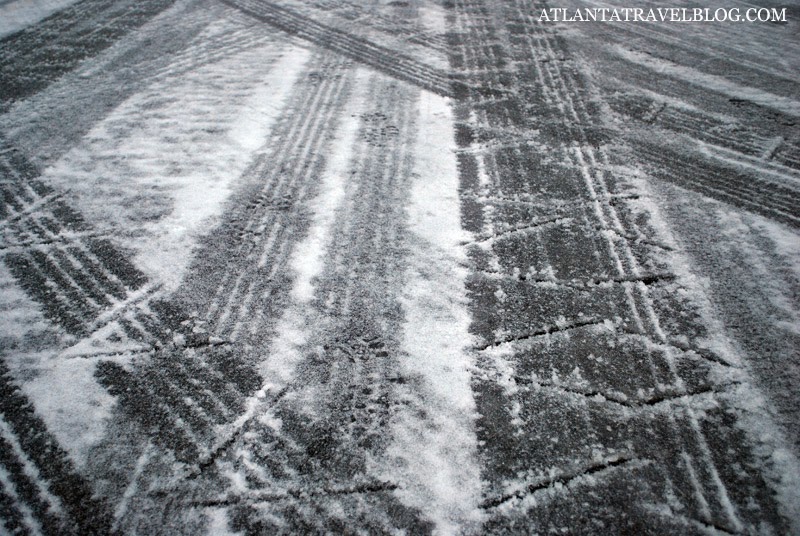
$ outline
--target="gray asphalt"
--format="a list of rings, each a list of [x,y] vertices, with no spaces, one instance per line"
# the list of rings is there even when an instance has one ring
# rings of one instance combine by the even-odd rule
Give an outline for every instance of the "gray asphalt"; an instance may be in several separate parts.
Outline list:
[[[538,21],[543,4],[529,0],[405,2],[202,0],[127,2],[82,0],[0,40],[0,525],[8,534],[789,534],[800,530],[798,355],[800,145],[797,11],[791,8],[786,25],[555,24]],[[192,213],[169,182],[194,165],[197,177],[218,176],[202,155],[236,172],[221,194],[197,178],[196,192],[222,207],[173,243],[163,237]],[[266,121],[267,112],[247,111],[246,95],[279,91],[291,83],[285,99],[270,101],[271,121],[256,149],[226,149],[235,121]],[[418,187],[452,181],[439,207],[419,206]],[[458,213],[461,239],[444,233],[450,208]],[[153,88],[187,87],[206,76],[193,95],[177,96]],[[415,227],[422,212],[434,228],[428,240]],[[426,138],[442,121],[448,121],[448,139]],[[182,125],[172,119],[180,108],[199,111]],[[460,355],[465,361],[437,367],[439,355]],[[180,250],[173,274],[156,271]],[[442,155],[435,164],[425,158],[426,142]],[[301,294],[307,273],[312,295]]]

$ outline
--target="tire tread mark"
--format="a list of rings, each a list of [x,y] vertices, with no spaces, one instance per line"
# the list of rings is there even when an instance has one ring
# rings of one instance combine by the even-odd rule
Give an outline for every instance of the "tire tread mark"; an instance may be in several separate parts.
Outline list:
[[[689,161],[681,155],[662,146],[656,147],[641,143],[636,146],[652,166],[651,174],[661,179],[698,192],[704,195],[745,209],[795,227],[800,227],[800,196],[793,191],[722,166],[714,166],[709,163]],[[673,164],[678,161],[683,162],[679,168],[673,165],[665,166],[662,164]]]
[[[29,510],[29,514],[33,522],[40,526],[31,528],[43,529],[45,534],[56,534],[65,530],[65,520],[51,513],[49,505],[42,498],[36,485],[26,473],[23,465],[15,454],[12,446],[4,437],[0,437],[0,466],[5,469],[8,474],[9,484],[13,485],[16,497],[6,497],[8,511],[2,513],[10,519],[17,517],[22,528],[25,524],[22,504]]]
[[[46,317],[72,334],[78,336],[88,335],[87,329],[114,300],[120,300],[143,287],[147,279],[107,238],[91,233],[91,229],[82,216],[59,198],[44,202],[56,193],[38,180],[38,170],[0,136],[0,172],[6,181],[0,188],[6,202],[5,209],[13,203],[15,213],[24,215],[19,218],[7,218],[2,229],[7,236],[19,238],[19,242],[27,245],[15,247],[13,251],[0,249],[6,265],[28,295],[40,304]]]
[[[265,1],[254,2],[250,0],[219,0],[277,28],[352,59],[366,64],[394,77],[444,96],[451,96],[450,83],[447,75],[410,57],[391,50],[359,37],[354,36],[332,27],[324,25],[287,8]]]
[[[365,456],[380,456],[385,442],[378,432],[388,421],[394,403],[390,378],[396,367],[391,330],[381,324],[395,322],[390,306],[384,302],[392,291],[388,276],[397,257],[390,252],[401,241],[402,225],[397,199],[408,186],[410,168],[409,101],[416,89],[394,84],[379,75],[371,76],[369,96],[390,96],[376,106],[391,113],[362,114],[349,169],[352,177],[341,211],[347,217],[333,228],[328,248],[330,261],[325,263],[311,309],[321,315],[309,347],[322,348],[325,358],[309,357],[303,366],[309,376],[289,387],[291,393],[312,384],[315,412],[320,411],[320,418],[311,423],[284,397],[268,407],[284,424],[278,431],[255,419],[245,424],[248,433],[239,433],[246,446],[234,450],[238,453],[248,452],[247,459],[238,463],[252,491],[243,496],[226,496],[222,501],[233,500],[237,531],[268,531],[270,526],[258,504],[262,500],[275,500],[268,514],[284,523],[284,530],[296,532],[339,532],[350,529],[374,533],[389,533],[406,528],[410,533],[428,533],[431,528],[416,510],[397,515],[396,498],[379,492],[395,489],[394,483],[374,483],[364,465]],[[394,126],[386,139],[373,135],[386,124]],[[326,495],[331,501],[309,503],[309,496]],[[303,496],[294,496],[293,489],[308,489]],[[350,495],[361,494],[355,504]],[[300,350],[304,356],[314,353]]]
[[[303,230],[303,226],[294,223],[303,207],[303,202],[324,162],[322,147],[329,142],[329,132],[342,98],[348,91],[350,74],[336,74],[334,69],[346,66],[341,60],[321,56],[316,62],[318,68],[312,72],[320,80],[307,91],[301,93],[301,100],[309,104],[295,108],[304,110],[304,115],[293,114],[284,125],[285,134],[279,137],[282,141],[251,173],[263,176],[263,185],[255,194],[246,212],[244,222],[237,224],[241,230],[239,241],[232,255],[237,261],[224,268],[224,276],[217,286],[207,316],[210,324],[216,333],[225,338],[235,341],[243,329],[245,320],[250,322],[249,336],[270,317],[283,291],[276,294],[276,290],[284,286],[286,277],[284,267],[291,252],[290,244]],[[262,310],[254,306],[267,303],[268,307]]]
[[[33,406],[19,388],[14,385],[9,369],[4,362],[0,362],[0,413],[17,439],[21,448],[35,466],[52,494],[56,496],[61,502],[70,525],[75,525],[77,534],[95,535],[110,534],[111,518],[109,507],[103,502],[94,498],[90,485],[75,470],[67,454],[48,431],[45,424],[35,412]]]
[[[99,53],[130,32],[140,27],[153,17],[171,5],[174,0],[142,0],[122,2],[107,0],[83,0],[63,9],[32,26],[0,39],[0,77],[3,81],[0,91],[0,110],[9,107],[13,101],[28,98],[74,68],[83,60]]]
[[[625,201],[609,202],[619,184],[605,150],[603,133],[596,115],[600,107],[589,104],[595,96],[585,84],[562,39],[554,32],[533,21],[535,10],[530,2],[520,1],[491,6],[470,0],[454,1],[451,66],[466,73],[479,67],[481,84],[492,86],[484,90],[470,88],[457,115],[471,122],[523,132],[534,123],[555,149],[569,166],[575,169],[584,184],[569,196],[585,196],[590,202],[582,203],[587,230],[598,230],[600,240],[589,240],[582,244],[606,255],[613,269],[603,268],[606,272],[631,280],[642,274],[642,267],[629,236],[637,236],[636,225],[618,206]],[[667,415],[661,425],[672,443],[691,449],[692,457],[684,469],[669,468],[663,475],[668,486],[678,485],[677,490],[700,489],[698,502],[690,492],[682,497],[691,510],[701,502],[709,507],[708,522],[737,531],[743,526],[710,452],[709,442],[697,425],[697,416],[688,410],[678,417]],[[534,185],[523,182],[540,163],[521,146],[514,149],[480,154],[488,184],[478,184],[469,174],[476,174],[477,165],[459,169],[463,186],[461,198],[492,194],[492,185],[507,194],[533,193]],[[505,468],[507,449],[515,449],[514,431],[524,431],[523,424],[515,424],[507,414],[509,401],[499,385],[478,382],[477,404],[489,431],[485,437],[500,445],[484,446],[487,463],[498,452]],[[653,303],[653,295],[644,281],[622,284],[615,308],[630,315],[631,329],[662,345],[669,340]],[[676,381],[675,357],[668,351],[646,350],[644,362],[656,382],[664,374],[672,385]],[[496,219],[503,229],[520,223],[514,212],[494,209],[475,232],[492,235]],[[472,249],[477,269],[489,269],[508,248]],[[491,318],[472,325],[475,333],[490,341],[496,330]],[[481,300],[501,283],[477,282],[474,300]],[[549,167],[535,175],[558,196],[565,186],[554,187],[547,183]],[[599,419],[598,427],[605,418],[602,413],[583,414],[577,407],[574,419]],[[497,98],[512,85],[523,102]],[[521,462],[547,467],[549,458],[522,457]],[[547,243],[535,251],[548,259]],[[525,352],[519,351],[511,367],[524,358]],[[478,301],[478,313],[492,305]],[[653,454],[664,464],[663,455],[656,450]],[[500,271],[511,271],[512,266],[501,265]],[[509,74],[508,65],[515,65],[516,73]],[[462,146],[474,142],[467,135]],[[498,477],[491,473],[486,475],[490,482]],[[526,513],[521,512],[517,522],[523,522]],[[509,302],[523,309],[526,303]],[[522,466],[510,469],[509,478]],[[497,46],[482,46],[482,42],[493,42]],[[552,169],[552,175],[562,176],[558,169]],[[491,355],[486,357],[487,366],[491,365]],[[503,50],[509,50],[513,64]],[[536,109],[524,103],[538,103]],[[642,446],[644,456],[651,452]],[[689,479],[693,484],[683,488]],[[657,112],[652,119],[661,119]]]

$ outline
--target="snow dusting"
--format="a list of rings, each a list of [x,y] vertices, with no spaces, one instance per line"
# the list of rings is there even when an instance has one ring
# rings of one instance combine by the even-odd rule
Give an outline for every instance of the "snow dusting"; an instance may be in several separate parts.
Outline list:
[[[800,117],[800,101],[777,95],[755,88],[738,84],[722,77],[706,73],[662,59],[657,59],[643,53],[615,46],[612,51],[626,60],[646,67],[660,74],[673,76],[706,89],[722,93],[733,98],[744,99],[766,107],[771,108],[795,117]]]
[[[388,451],[402,463],[398,469],[406,484],[398,493],[405,502],[426,512],[435,523],[439,534],[454,534],[468,527],[477,527],[483,517],[477,506],[481,496],[480,471],[477,462],[477,442],[474,429],[475,406],[470,386],[471,357],[468,350],[472,340],[468,332],[469,318],[466,308],[464,282],[465,278],[463,242],[467,236],[460,228],[451,115],[447,100],[423,91],[420,100],[420,115],[424,122],[417,139],[418,158],[408,213],[413,252],[406,276],[406,286],[401,299],[405,314],[402,367],[406,374],[421,377],[417,403],[424,408],[427,418],[421,420],[415,411],[399,417],[393,428],[393,445]]]
[[[82,143],[45,171],[43,178],[73,192],[84,214],[90,215],[101,229],[118,229],[129,237],[128,245],[135,250],[135,263],[169,290],[176,288],[192,258],[194,241],[213,224],[236,181],[246,169],[253,150],[265,142],[270,126],[309,56],[308,49],[288,46],[276,52],[273,47],[259,47],[201,68],[176,81],[169,79],[154,82],[147,90],[130,98],[88,133]],[[224,88],[217,81],[222,79],[226,81]],[[97,190],[107,195],[96,196]]]
[[[796,8],[785,23],[545,23],[532,0],[484,2],[314,0],[0,0],[0,524],[0,534],[438,534],[800,534],[800,365],[796,362],[800,332],[800,154]],[[604,5],[592,0],[569,0],[567,9]]]
[[[16,32],[43,19],[49,15],[74,3],[78,0],[7,0],[4,2],[0,2],[0,37]]]

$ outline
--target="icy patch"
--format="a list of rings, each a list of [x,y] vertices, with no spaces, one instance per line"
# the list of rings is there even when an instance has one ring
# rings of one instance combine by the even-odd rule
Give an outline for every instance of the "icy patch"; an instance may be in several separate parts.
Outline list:
[[[0,38],[23,29],[28,26],[32,25],[61,9],[75,3],[77,0],[14,0],[4,3],[0,2]]]
[[[470,385],[471,357],[465,348],[471,345],[465,286],[464,249],[460,246],[468,237],[460,228],[457,173],[453,144],[452,118],[447,99],[423,91],[420,100],[420,112],[423,126],[418,130],[416,167],[408,212],[408,227],[413,245],[404,291],[400,299],[405,315],[402,373],[422,381],[410,390],[425,410],[425,416],[414,410],[399,415],[392,425],[392,443],[388,449],[389,456],[397,461],[398,467],[388,468],[387,479],[399,479],[403,484],[396,493],[403,502],[422,511],[435,523],[437,533],[450,534],[479,526],[484,515],[478,507],[482,492],[475,431],[476,408]]]

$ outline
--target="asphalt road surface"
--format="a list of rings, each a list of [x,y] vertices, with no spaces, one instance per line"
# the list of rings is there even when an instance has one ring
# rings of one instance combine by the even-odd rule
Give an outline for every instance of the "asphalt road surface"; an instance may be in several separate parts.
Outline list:
[[[785,22],[557,22],[540,20],[543,8],[611,7],[587,0],[554,5],[530,0],[5,0],[0,9],[0,533],[60,535],[485,534],[800,535],[800,9],[767,1],[757,7],[785,9]]]

